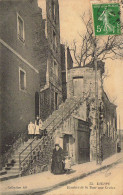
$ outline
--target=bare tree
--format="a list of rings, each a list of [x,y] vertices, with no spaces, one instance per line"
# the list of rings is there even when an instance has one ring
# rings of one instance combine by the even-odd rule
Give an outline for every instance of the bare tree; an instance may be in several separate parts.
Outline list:
[[[105,39],[100,36],[94,36],[92,19],[90,15],[90,17],[86,23],[85,18],[85,13],[81,18],[86,28],[86,31],[84,35],[80,35],[81,40],[81,44],[78,44],[74,39],[73,43],[73,47],[71,48],[71,52],[72,50],[74,56],[75,62],[78,66],[84,66],[89,63],[93,63],[95,55],[96,52],[96,54],[97,60],[101,61],[109,58],[111,59],[122,58],[123,56],[123,36],[122,34],[117,36],[118,35],[110,35],[105,37]],[[121,32],[123,27],[121,24]]]

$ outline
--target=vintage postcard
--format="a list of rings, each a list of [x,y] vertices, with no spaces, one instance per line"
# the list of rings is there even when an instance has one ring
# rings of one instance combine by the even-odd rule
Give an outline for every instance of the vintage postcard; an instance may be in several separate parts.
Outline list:
[[[123,0],[0,0],[0,194],[3,195],[68,195],[123,195]]]

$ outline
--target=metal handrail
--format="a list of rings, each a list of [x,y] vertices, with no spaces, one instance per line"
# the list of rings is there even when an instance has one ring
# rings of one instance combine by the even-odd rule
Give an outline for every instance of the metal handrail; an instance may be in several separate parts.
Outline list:
[[[42,139],[40,141],[32,150],[21,162],[21,164],[24,160],[25,162],[25,160],[37,147],[46,137],[42,137]],[[56,127],[60,120],[62,122],[60,119],[57,124],[56,123],[55,127],[53,126],[52,130]],[[71,110],[70,109],[67,113],[69,112],[74,108],[74,105],[71,109]],[[54,121],[53,119],[52,123]],[[66,114],[66,115],[67,115],[68,114]],[[62,116],[62,118],[63,118],[63,117]],[[64,116],[64,118],[65,118],[65,117]]]
[[[22,152],[19,153],[20,156],[32,143],[36,140],[36,136],[32,141],[32,142],[29,143],[26,148],[23,149]]]
[[[21,162],[21,163],[25,161],[25,158],[26,160],[29,155],[30,157],[30,155],[35,149],[44,139],[46,137],[42,137],[40,141],[28,154]]]
[[[35,140],[36,138],[33,139],[31,143],[30,141],[30,143],[23,151],[19,153],[19,167],[21,170],[21,163],[25,161],[26,158],[27,160],[27,158],[35,149],[42,141],[43,140],[47,137],[42,137],[42,138],[38,144],[33,148],[25,158],[21,161],[21,155],[28,147],[29,149],[30,144],[31,146],[32,144]],[[58,125],[61,120],[61,124],[66,116],[67,115],[68,115],[68,112],[70,116],[70,113],[76,106],[77,105],[81,102],[80,101],[78,102],[70,109],[68,110],[70,111],[66,112],[66,115],[63,117],[62,115],[62,120],[63,118],[62,122],[61,119],[59,120],[55,126],[55,127],[53,126],[54,127],[50,130],[54,130],[54,128]],[[45,128],[46,130],[51,124],[52,123],[60,116],[58,116],[52,120]]]
[[[31,144],[32,146],[32,143],[36,140],[36,136],[32,141],[33,142],[28,143],[30,144],[26,146],[28,147],[24,148],[24,150],[22,150],[19,154],[19,167],[22,165],[20,164],[24,161],[21,162],[21,156],[24,151],[28,149],[26,148],[29,148]],[[49,127],[52,122],[56,120],[56,118],[59,118],[57,117],[52,121],[51,121],[45,129]],[[30,151],[30,153],[31,153],[31,152]],[[28,155],[27,156],[28,158]],[[26,159],[26,158],[25,157],[25,159]],[[19,169],[20,169],[21,168],[19,168]]]
[[[21,150],[23,151],[18,154],[21,155],[31,144],[35,141],[36,137],[32,140],[33,141],[28,144],[30,145],[26,145],[28,146],[23,150]],[[57,117],[55,118],[54,119],[54,120],[53,120],[49,123],[45,129],[48,128],[53,121],[56,120],[56,118],[59,118]]]

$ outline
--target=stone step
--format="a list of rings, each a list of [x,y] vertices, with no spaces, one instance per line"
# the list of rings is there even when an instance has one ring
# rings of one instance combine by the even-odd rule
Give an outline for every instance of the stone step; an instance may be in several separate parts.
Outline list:
[[[64,109],[65,108],[64,105],[61,105],[59,109],[60,110],[56,110],[52,113],[53,114],[49,116],[47,120],[46,118],[46,121],[44,123],[45,126],[46,124],[51,122],[54,118],[58,116],[58,113]]]
[[[62,115],[57,115],[57,118],[54,118],[54,122],[53,120],[51,124],[47,124],[50,126],[55,126],[53,125],[57,123],[55,122],[61,119],[62,119]]]
[[[54,120],[54,123],[53,122],[50,125],[48,123],[44,125],[47,125],[45,127],[47,127],[46,129],[49,131],[52,130],[55,125],[59,125],[59,123],[61,122],[62,119],[62,117],[65,117],[64,115],[66,115],[67,114],[67,110],[64,111],[64,114],[62,115],[62,113],[60,113],[60,116],[58,117]],[[74,109],[72,110],[72,107],[70,112],[70,114]],[[65,120],[63,119],[63,120]],[[49,126],[48,125],[49,125]],[[48,127],[47,126],[48,126]]]
[[[27,144],[20,147],[15,151],[13,155],[17,154],[24,150],[29,144],[30,143]],[[28,149],[28,148],[27,147],[27,149]]]
[[[30,152],[31,150],[30,146],[29,148],[26,149],[26,150],[22,150],[18,152],[18,151],[14,154],[16,155],[20,156],[18,155],[23,151],[24,154],[25,151]]]
[[[16,164],[19,164],[19,158],[15,158],[17,159],[14,159]]]
[[[15,178],[19,177],[19,173],[7,173],[7,174],[0,176],[0,181],[3,181]]]
[[[14,157],[19,156],[19,152],[20,153],[24,150],[19,150],[15,152],[13,156]],[[40,140],[36,142],[34,140],[34,143],[32,145],[32,149],[36,147],[35,146],[42,140],[40,138]],[[26,153],[26,154],[30,152],[31,150],[30,151],[31,147],[29,146],[22,154],[22,155]],[[25,149],[25,148],[24,147],[24,149]]]
[[[14,167],[17,166],[19,167],[19,161],[15,163]]]
[[[6,170],[10,170],[8,169],[12,167],[16,164],[14,163],[7,163],[5,167]]]
[[[57,116],[57,112],[55,110],[52,114],[52,115],[49,116],[48,119],[47,118],[45,122],[44,120],[44,124],[47,122],[51,122],[53,118]]]
[[[21,159],[22,159],[28,155],[31,151],[25,151],[25,152],[21,154]],[[17,164],[18,161],[19,163],[19,153],[18,155],[14,155],[13,158]],[[35,146],[36,148],[36,145]]]
[[[18,166],[19,165],[19,161],[15,163],[13,167]]]
[[[19,170],[19,166],[15,166],[10,169],[11,171],[14,170]]]
[[[12,165],[12,163],[8,163],[7,162],[6,167],[11,167]]]
[[[20,172],[19,168],[17,169],[12,169],[7,171],[7,174],[19,174]]]
[[[11,167],[5,167],[6,172],[7,171],[11,169]]]
[[[19,147],[17,150],[21,150],[20,149],[22,150],[27,147],[30,143],[31,142],[27,143]]]
[[[33,141],[32,146],[32,149],[34,149],[39,143],[44,145],[44,142],[40,141],[43,139],[35,139],[34,142],[33,139],[29,139],[28,141],[21,144],[18,148],[13,155],[11,159],[15,160],[15,163],[12,164],[11,161],[7,164],[7,168],[6,166],[4,172],[6,176],[5,177],[1,177],[0,180],[3,181],[11,178],[18,177],[19,175],[19,155],[27,146],[27,148],[21,155],[21,162],[27,157],[25,161],[24,160],[25,164],[30,158],[30,154],[28,157],[28,155],[31,151],[30,143]],[[74,110],[79,106],[79,99],[72,97],[74,98],[68,99],[65,102],[60,105],[58,110],[55,110],[43,124],[43,128],[46,128],[49,133],[53,130],[53,129],[55,125],[55,129],[62,121],[64,116],[65,117],[68,117],[73,111]],[[8,169],[7,171],[6,168]]]
[[[4,167],[0,172],[0,176],[7,174],[7,172]]]

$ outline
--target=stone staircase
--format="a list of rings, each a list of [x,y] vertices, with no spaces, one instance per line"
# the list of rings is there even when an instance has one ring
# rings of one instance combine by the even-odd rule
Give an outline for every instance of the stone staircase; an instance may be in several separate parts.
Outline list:
[[[15,177],[17,177],[23,175],[22,172],[27,171],[31,161],[34,167],[35,165],[35,163],[40,161],[40,166],[42,167],[48,164],[49,160],[46,154],[47,153],[51,153],[53,148],[52,149],[51,144],[53,147],[53,142],[52,137],[53,133],[57,127],[63,123],[65,119],[71,115],[74,111],[74,110],[78,109],[80,105],[82,102],[80,98],[73,97],[69,99],[66,99],[66,101],[60,105],[58,110],[55,111],[44,121],[42,129],[46,129],[47,133],[47,135],[42,137],[42,138],[37,140],[37,139],[32,140],[30,139],[19,147],[14,153],[12,157],[3,169],[3,173],[4,174],[0,175],[0,179],[1,181]],[[36,155],[38,155],[38,159],[37,157]],[[42,168],[39,169],[42,170]],[[29,173],[30,172],[26,173],[29,174]],[[26,170],[25,168],[26,166]]]
[[[81,99],[76,97],[71,97],[73,98],[66,99],[66,101],[60,105],[58,110],[56,110],[47,118],[43,124],[43,129],[45,129],[49,132],[54,126],[58,125],[63,122],[64,118],[66,119],[66,117],[67,117],[72,113],[73,113],[74,110],[78,108],[81,102]]]
[[[19,153],[21,153],[32,141],[32,139],[30,139],[26,142],[22,143],[20,147],[17,149],[16,149],[14,153],[10,159],[8,159],[8,163],[4,166],[6,167],[3,167],[2,171],[0,171],[0,181],[2,181],[13,178],[18,177],[20,175],[19,162]],[[29,147],[27,150],[26,149],[22,156],[22,160],[29,154],[31,150],[30,149]],[[33,149],[38,143],[39,142],[41,141],[39,140],[37,140],[35,139],[33,146],[31,149]]]

